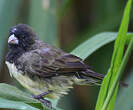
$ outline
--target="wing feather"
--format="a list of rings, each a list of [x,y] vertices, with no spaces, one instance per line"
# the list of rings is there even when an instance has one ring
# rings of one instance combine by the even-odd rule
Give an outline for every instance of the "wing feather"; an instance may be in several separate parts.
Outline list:
[[[29,74],[37,75],[41,77],[50,77],[58,75],[63,75],[64,73],[68,75],[71,75],[76,73],[76,72],[85,70],[85,69],[89,67],[85,65],[80,58],[75,56],[71,54],[66,53],[60,50],[52,48],[44,48],[40,49],[37,49],[26,53],[20,58],[21,62],[22,60],[24,65],[25,71],[28,75]]]

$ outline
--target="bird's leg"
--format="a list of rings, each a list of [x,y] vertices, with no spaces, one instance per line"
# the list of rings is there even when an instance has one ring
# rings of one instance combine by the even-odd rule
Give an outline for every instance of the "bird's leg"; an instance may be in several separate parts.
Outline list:
[[[49,92],[44,92],[38,95],[33,95],[33,98],[37,99],[41,99],[42,98],[46,95],[52,92],[53,91],[47,91]]]
[[[53,91],[47,91],[49,92],[44,92],[38,95],[33,95],[33,99],[34,98],[38,100],[44,104],[44,105],[50,107],[48,108],[52,108],[52,105],[50,101],[45,99],[44,100],[44,96],[52,92]]]

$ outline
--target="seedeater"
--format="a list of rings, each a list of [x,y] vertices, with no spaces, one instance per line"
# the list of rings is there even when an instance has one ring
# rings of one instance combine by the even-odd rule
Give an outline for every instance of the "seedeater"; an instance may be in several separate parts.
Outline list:
[[[49,101],[45,99],[45,97],[54,99],[59,98],[64,95],[69,93],[67,92],[72,88],[74,84],[79,85],[100,84],[104,76],[105,75],[101,74],[95,72],[91,70],[89,66],[83,63],[82,59],[76,56],[69,53],[67,53],[60,49],[58,49],[42,41],[40,41],[36,34],[32,29],[32,28],[25,24],[19,24],[10,28],[8,41],[9,51],[6,57],[6,63],[9,70],[10,76],[13,77],[33,94],[34,94],[34,97],[44,103],[49,103]]]

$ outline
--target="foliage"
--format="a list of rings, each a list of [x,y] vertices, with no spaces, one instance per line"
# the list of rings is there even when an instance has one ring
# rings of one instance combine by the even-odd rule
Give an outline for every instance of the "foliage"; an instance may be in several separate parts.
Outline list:
[[[84,31],[82,35],[77,36],[76,45],[79,44],[71,53],[82,58],[84,61],[88,57],[93,54],[101,48],[114,41],[115,40],[114,50],[110,67],[108,72],[102,84],[102,85],[97,102],[96,110],[113,110],[116,97],[118,89],[118,84],[119,80],[127,62],[132,49],[133,37],[133,33],[127,33],[128,28],[129,16],[131,5],[132,0],[128,0],[124,13],[123,19],[118,33],[116,32],[106,32],[98,33],[106,30],[116,28],[120,18],[122,14],[118,10],[118,2],[113,0],[109,2],[114,6],[112,11],[106,6],[107,10],[105,10],[102,16],[98,18],[96,24],[90,28],[88,27],[86,31]],[[31,0],[29,3],[29,14],[27,22],[32,26],[37,33],[41,40],[43,40],[49,43],[54,45],[59,46],[59,39],[57,34],[58,30],[58,21],[56,13],[58,12],[59,20],[63,19],[67,11],[73,6],[73,2],[69,0],[63,0],[63,7],[57,8],[56,4],[57,4],[55,0]],[[27,92],[23,92],[17,88],[13,86],[4,83],[0,83],[0,108],[18,109],[23,110],[31,109],[32,110],[36,110],[49,109],[43,106],[39,101],[33,99],[31,95]],[[7,31],[15,21],[17,17],[19,12],[18,8],[24,3],[22,1],[14,0],[15,1],[5,0],[1,0],[0,3],[1,8],[0,9],[0,22],[3,26],[0,26],[0,36],[1,34],[0,43],[0,53],[4,53],[5,42],[7,39]],[[132,109],[132,102],[131,104],[132,99],[131,94],[132,86],[132,78],[130,78],[129,84],[129,88],[125,90],[120,91],[116,105],[116,110]],[[99,1],[99,7],[101,7],[97,12],[103,11],[102,9],[105,5],[104,6],[105,1],[103,0],[103,2]],[[52,101],[53,106],[58,110],[60,109],[56,107],[58,100],[54,100],[56,101]],[[1,63],[3,61],[2,54],[0,54]],[[128,47],[124,53],[126,43]],[[122,100],[126,100],[126,103],[122,104]],[[10,17],[9,17],[4,13],[8,13]],[[127,98],[125,94],[130,94]],[[109,12],[114,14],[110,16]],[[114,15],[114,19],[110,18]],[[83,43],[80,42],[86,39]],[[8,6],[10,8],[4,8]],[[74,47],[71,44],[70,47]],[[12,1],[12,5],[10,5]],[[80,34],[82,33],[77,33]]]
[[[112,58],[111,65],[108,72],[106,77],[104,78],[100,91],[97,103],[96,110],[113,110],[114,108],[115,99],[117,94],[118,88],[118,83],[120,79],[122,71],[123,70],[125,66],[122,65],[126,64],[126,60],[123,57],[124,49],[126,41],[126,37],[128,36],[126,36],[128,29],[129,19],[130,11],[132,0],[129,0],[126,6],[124,13],[123,19],[118,33],[117,38],[115,42],[113,55]],[[128,54],[128,48],[127,51],[125,54],[125,56]],[[131,51],[130,49],[129,51]],[[132,44],[131,45],[132,47]],[[129,58],[129,55],[128,56]]]

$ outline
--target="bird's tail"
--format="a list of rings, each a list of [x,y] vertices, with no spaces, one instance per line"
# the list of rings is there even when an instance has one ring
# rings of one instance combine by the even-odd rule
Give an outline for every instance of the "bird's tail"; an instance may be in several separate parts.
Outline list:
[[[76,84],[81,85],[101,85],[102,81],[104,77],[104,75],[100,73],[98,73],[90,69],[86,69],[85,71],[81,71],[81,74],[77,76],[79,77],[76,77],[81,81],[78,82],[77,80]],[[128,87],[128,84],[124,82],[120,81],[120,85],[124,87]]]
[[[93,71],[89,69],[84,70],[86,71],[81,71],[80,74],[76,73],[79,75],[76,76],[78,80],[77,79],[76,84],[81,85],[100,85],[104,77],[104,75]]]

